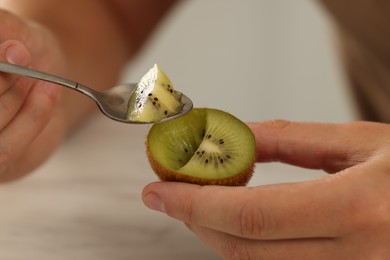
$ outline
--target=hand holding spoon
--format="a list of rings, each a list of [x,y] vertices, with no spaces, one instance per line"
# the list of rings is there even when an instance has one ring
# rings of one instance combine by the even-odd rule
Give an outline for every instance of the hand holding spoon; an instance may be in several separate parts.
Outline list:
[[[96,91],[88,87],[71,80],[66,79],[58,76],[28,68],[23,67],[0,61],[0,71],[6,73],[15,74],[45,81],[57,84],[79,92],[94,100],[102,113],[111,119],[124,123],[137,124],[153,123],[173,119],[182,116],[191,110],[193,106],[192,101],[182,93],[175,91],[181,105],[178,110],[173,113],[167,114],[167,117],[154,121],[148,121],[136,120],[130,116],[132,114],[132,110],[139,110],[140,107],[135,107],[129,106],[129,101],[131,97],[139,100],[143,99],[145,102],[145,98],[142,97],[143,93],[142,91],[136,91],[139,83],[131,83],[118,85],[108,89],[103,92]]]

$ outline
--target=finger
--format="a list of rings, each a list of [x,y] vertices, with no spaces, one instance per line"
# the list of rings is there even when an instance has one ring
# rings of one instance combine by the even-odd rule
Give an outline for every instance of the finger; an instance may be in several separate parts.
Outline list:
[[[50,83],[28,79],[29,83],[27,84],[34,84],[31,88],[17,112],[7,124],[0,132],[0,173],[5,171],[27,148],[44,129],[54,112],[59,99],[60,87]],[[15,56],[24,55],[20,53],[16,53]],[[8,96],[9,97],[0,97],[1,98],[12,98]],[[21,51],[23,48],[19,48]]]
[[[0,123],[0,130],[4,128],[11,120],[17,113],[21,107],[31,88],[31,83],[32,81],[26,78],[4,73],[0,77],[0,112],[1,116]],[[0,60],[21,66],[27,66],[30,62],[31,58],[29,53],[27,49],[19,42],[15,41],[8,41],[0,44]]]
[[[55,113],[43,130],[34,140],[31,144],[29,144],[27,149],[23,149],[12,162],[13,163],[6,168],[3,168],[3,172],[0,164],[0,183],[12,181],[20,178],[31,172],[35,168],[43,163],[45,159],[49,157],[58,145],[62,142],[65,130],[63,118],[61,115],[62,111],[56,111]],[[8,169],[5,172],[4,169]],[[0,155],[1,158],[1,152]]]
[[[388,139],[390,126],[376,123],[358,122],[347,124],[304,123],[298,123],[278,120],[261,123],[250,123],[249,125],[254,133],[256,138],[257,146],[257,161],[261,162],[268,161],[280,161],[303,167],[318,169],[322,169],[329,172],[336,172],[360,163],[370,158],[374,151]],[[370,136],[376,137],[374,142]]]
[[[300,239],[280,240],[253,240],[237,237],[224,233],[210,229],[192,225],[187,225],[204,243],[208,245],[221,255],[225,259],[333,259],[336,255],[342,259],[346,259],[341,257],[344,253],[335,239],[319,238]]]
[[[9,168],[39,135],[44,130],[50,119],[52,114],[54,113],[58,97],[56,93],[47,86],[42,86],[40,87],[34,87],[17,115],[0,133],[0,175],[10,169]]]
[[[147,207],[164,212],[172,217],[184,222],[213,229],[236,236],[255,239],[281,239],[319,237],[337,237],[349,232],[356,225],[363,210],[361,206],[361,198],[364,194],[361,183],[355,183],[355,178],[343,177],[336,175],[332,175],[320,180],[300,183],[261,186],[254,188],[238,187],[202,186],[180,183],[159,182],[148,185],[143,192],[143,200]]]

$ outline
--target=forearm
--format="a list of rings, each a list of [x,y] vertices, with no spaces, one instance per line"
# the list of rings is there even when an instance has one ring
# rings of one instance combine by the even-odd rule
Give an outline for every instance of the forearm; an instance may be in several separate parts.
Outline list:
[[[341,1],[337,0],[322,0],[321,2],[325,5],[335,19],[338,33],[338,38],[340,45],[340,52],[342,60],[345,66],[349,81],[356,99],[358,107],[364,120],[380,121],[390,123],[390,115],[388,108],[390,101],[390,24],[390,6],[387,1],[377,0],[345,0]]]
[[[380,57],[381,61],[390,67],[390,21],[388,18],[390,14],[390,6],[386,0],[345,0],[341,1],[337,0],[319,0],[330,12],[335,19],[336,23],[342,31],[344,33],[351,37],[363,47],[379,58]]]

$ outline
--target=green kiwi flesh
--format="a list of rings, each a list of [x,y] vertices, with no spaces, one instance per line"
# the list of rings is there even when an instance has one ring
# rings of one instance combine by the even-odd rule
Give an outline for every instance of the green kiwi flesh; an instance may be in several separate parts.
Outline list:
[[[172,115],[176,114],[182,109],[181,94],[177,92],[173,89],[171,81],[159,65],[155,64],[141,79],[133,93],[129,99],[128,106],[127,119],[136,122],[141,122],[146,123],[153,122],[157,122]]]
[[[254,168],[256,145],[254,135],[247,125],[232,115],[221,110],[205,108],[195,108],[182,117],[172,120],[155,124],[151,128],[147,137],[147,154],[152,168],[161,180],[172,181],[179,181],[193,183],[203,185],[220,185],[237,186],[246,185],[252,175]]]

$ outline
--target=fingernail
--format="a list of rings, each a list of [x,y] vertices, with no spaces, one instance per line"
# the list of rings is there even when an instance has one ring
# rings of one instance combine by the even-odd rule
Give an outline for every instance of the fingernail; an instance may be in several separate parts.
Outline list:
[[[159,211],[161,212],[165,212],[165,210],[161,199],[159,195],[153,192],[149,193],[144,197],[144,202],[147,207],[153,210]]]
[[[14,65],[24,66],[28,65],[29,61],[29,55],[26,49],[21,46],[15,45],[11,45],[11,46],[7,48],[5,53],[5,57],[9,63],[16,64]]]

